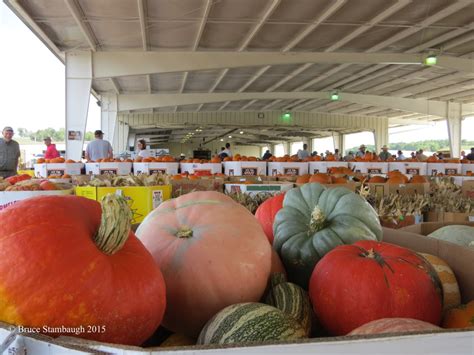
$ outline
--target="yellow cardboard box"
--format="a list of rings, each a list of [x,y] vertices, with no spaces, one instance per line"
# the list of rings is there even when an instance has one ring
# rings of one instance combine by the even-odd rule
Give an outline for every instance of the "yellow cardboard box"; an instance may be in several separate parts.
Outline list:
[[[142,186],[120,187],[104,187],[82,186],[76,187],[75,191],[76,195],[99,201],[106,195],[110,193],[119,194],[126,198],[133,213],[133,218],[132,223],[140,223],[146,216],[150,212],[161,204],[162,202],[171,198],[172,185],[163,185],[161,186]]]

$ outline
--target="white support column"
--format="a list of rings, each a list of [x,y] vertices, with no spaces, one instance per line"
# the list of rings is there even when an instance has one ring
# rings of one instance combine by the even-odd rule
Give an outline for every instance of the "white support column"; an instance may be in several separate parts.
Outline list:
[[[127,123],[123,123],[123,128],[119,137],[119,151],[116,153],[120,153],[125,151],[128,150],[128,146],[129,126]]]
[[[117,112],[118,103],[116,95],[105,95],[101,97],[101,129],[104,133],[104,139],[109,141],[112,144],[114,155],[118,154],[118,135],[116,131],[118,123]]]
[[[451,157],[459,157],[461,149],[461,143],[462,113],[462,104],[453,102],[447,102],[447,122],[449,138],[451,153]]]
[[[291,151],[291,143],[289,142],[283,142],[284,152],[285,155],[290,155]]]
[[[309,138],[308,141],[308,150],[311,154],[314,150],[313,143],[313,138]]]
[[[333,136],[334,149],[339,149],[339,154],[343,154],[344,150],[344,137],[341,133],[335,132],[333,132]]]
[[[92,78],[92,61],[90,52],[67,52],[66,57],[66,116],[66,157],[77,161],[82,158],[82,154],[88,115],[88,111]]]
[[[376,151],[377,154],[379,154],[381,150],[383,145],[388,145],[389,141],[388,132],[388,118],[384,117],[386,118],[381,117],[376,123],[376,125],[374,131],[374,136]]]
[[[127,142],[128,140],[127,150],[131,147],[136,147],[136,133],[130,133],[129,131]]]

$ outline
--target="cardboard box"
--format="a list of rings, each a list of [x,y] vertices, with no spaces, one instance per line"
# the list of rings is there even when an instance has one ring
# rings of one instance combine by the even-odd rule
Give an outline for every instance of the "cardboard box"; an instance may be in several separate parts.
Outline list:
[[[174,198],[182,195],[188,193],[195,191],[214,191],[223,192],[224,178],[218,177],[206,177],[204,176],[199,179],[194,180],[192,179],[184,178],[177,180],[171,180],[172,188],[172,197]]]
[[[305,162],[268,162],[268,170],[267,174],[270,176],[283,175],[295,176],[308,174],[309,167],[309,163]]]
[[[468,175],[468,173],[473,174],[474,174],[474,162],[470,163],[464,164],[462,164],[462,175]]]
[[[471,198],[474,199],[474,178],[473,176],[473,180],[464,180],[462,183],[462,191],[463,195]]]
[[[369,190],[371,194],[378,196],[387,196],[393,194],[403,194],[401,195],[410,194],[426,194],[430,192],[430,183],[416,183],[400,184],[378,183],[368,183]]]
[[[404,174],[413,175],[423,175],[423,176],[427,175],[427,163],[419,162],[390,162],[389,161],[388,166],[389,171],[399,171]]]
[[[288,190],[292,189],[294,185],[292,183],[282,182],[277,182],[265,181],[260,183],[254,184],[227,183],[225,183],[225,192],[228,193],[239,192],[248,194],[253,195],[260,193],[268,193],[275,194],[288,191]]]
[[[272,181],[278,181],[278,179],[274,177],[268,176],[261,176],[263,175],[257,176],[253,176],[249,175],[251,176],[228,176],[224,177],[224,181],[227,183],[228,182],[237,182],[235,183],[242,182],[253,182]]]
[[[342,187],[350,190],[355,192],[356,190],[361,184],[360,182],[354,182],[350,181],[344,184],[321,184],[327,188],[333,188]],[[296,183],[295,186],[298,187],[305,185],[305,184]]]
[[[74,193],[74,189],[70,189],[66,190],[60,190],[38,191],[0,191],[0,211],[17,202],[25,199],[40,196],[63,195],[70,195]]]
[[[202,164],[194,163],[180,163],[180,171],[181,173],[188,172],[189,174],[193,174],[196,172],[203,172],[211,174],[209,175],[215,174],[222,173],[222,163],[206,163]]]
[[[458,223],[421,223],[390,232],[388,229],[384,229],[384,241],[400,245],[414,250],[418,252],[428,253],[439,257],[446,261],[455,273],[460,289],[463,302],[468,302],[474,299],[474,249],[425,236],[444,226],[452,224],[460,224]],[[464,224],[474,226],[474,223],[461,223]]]
[[[133,213],[132,223],[139,223],[145,218],[147,214],[160,205],[162,202],[171,198],[171,193],[172,189],[171,185],[163,185],[161,186],[141,186],[119,187],[105,187],[83,186],[79,186],[75,188],[76,195],[99,201],[106,195],[110,193],[115,194],[119,194],[125,197]]]
[[[167,163],[159,162],[143,163],[133,162],[133,171],[135,175],[146,174],[150,174],[150,175],[155,173],[162,174],[174,175],[178,174],[179,164],[178,162],[171,162]]]
[[[310,174],[323,173],[327,173],[328,169],[334,167],[344,167],[348,168],[349,164],[348,162],[334,161],[321,161],[319,162],[309,162],[309,172]]]
[[[81,175],[81,170],[85,165],[82,163],[45,163],[43,164],[34,164],[35,176],[45,178],[51,175],[61,176],[65,174],[72,175]]]
[[[471,212],[471,214],[467,213],[442,212],[441,212],[427,212],[424,219],[427,222],[467,222],[474,219],[474,212]]]
[[[434,176],[435,176],[439,174],[448,175],[461,175],[462,171],[462,164],[460,163],[427,163],[427,175]]]
[[[222,162],[224,169],[224,173],[229,176],[248,176],[267,175],[267,161],[239,161],[233,162]]]
[[[132,162],[102,162],[100,163],[86,163],[85,166],[86,174],[99,175],[109,174],[116,175],[127,175],[131,173],[132,169]]]
[[[351,168],[355,173],[370,174],[384,174],[388,173],[388,169],[389,163],[385,162],[349,162],[349,168]]]

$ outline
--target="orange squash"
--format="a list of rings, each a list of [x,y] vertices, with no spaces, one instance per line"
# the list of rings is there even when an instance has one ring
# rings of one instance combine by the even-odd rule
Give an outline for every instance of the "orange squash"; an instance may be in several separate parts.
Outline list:
[[[470,328],[470,327],[474,328],[474,299],[473,301],[447,311],[444,316],[442,327],[445,328]]]
[[[392,184],[405,184],[408,182],[408,178],[404,175],[403,174],[401,175],[395,175],[391,177],[387,180],[387,183]]]
[[[41,164],[45,163],[45,159],[43,158],[38,158],[36,162],[37,164]]]
[[[380,176],[372,176],[368,181],[368,183],[385,183],[386,181],[386,179],[384,177]]]
[[[299,184],[304,184],[309,182],[310,178],[311,175],[309,174],[303,174],[305,175],[298,176],[296,180],[296,183]]]
[[[313,175],[312,175],[309,180],[310,183],[316,183],[327,184],[331,184],[331,178],[328,174],[318,173]]]
[[[412,178],[410,182],[413,183],[425,183],[429,181],[424,176],[420,175],[415,175],[413,176],[412,177]]]
[[[336,177],[332,176],[331,178],[332,182],[332,184],[345,184],[349,181],[344,177]]]

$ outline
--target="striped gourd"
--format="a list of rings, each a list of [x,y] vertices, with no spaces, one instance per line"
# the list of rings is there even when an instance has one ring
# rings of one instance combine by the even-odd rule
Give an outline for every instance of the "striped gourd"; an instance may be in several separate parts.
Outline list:
[[[306,337],[306,331],[294,319],[275,307],[260,303],[240,303],[226,307],[209,320],[200,333],[197,344],[225,344],[251,342],[258,342],[299,339]]]
[[[276,273],[271,276],[271,288],[264,302],[279,309],[292,317],[297,321],[298,321],[305,331],[307,336],[309,336],[311,329],[312,309],[308,293],[301,287],[293,283],[287,282],[284,274]]]
[[[432,265],[441,281],[443,290],[443,310],[446,310],[455,307],[459,306],[461,303],[461,297],[459,287],[455,275],[453,271],[445,261],[438,257],[430,254],[422,253],[418,253],[421,255]]]

